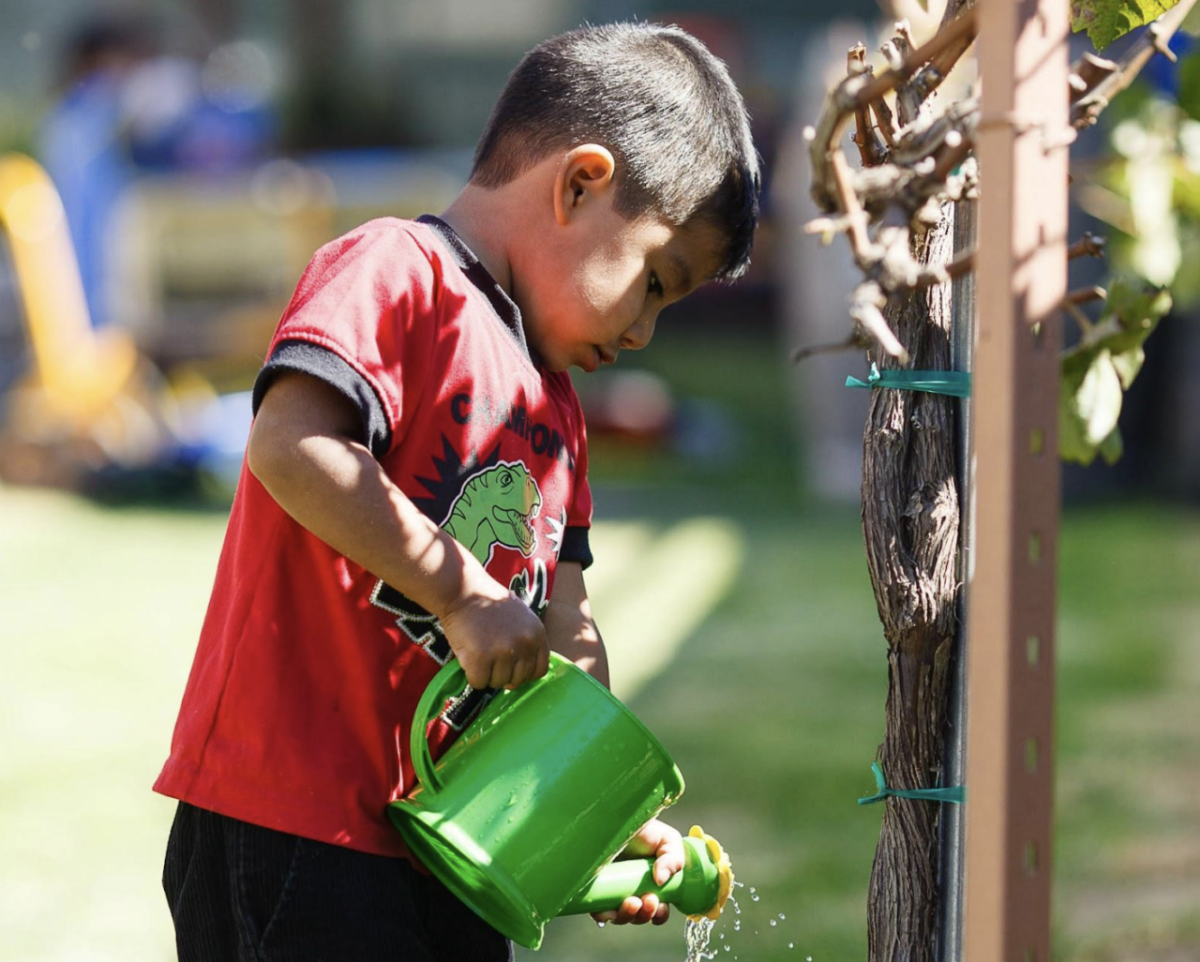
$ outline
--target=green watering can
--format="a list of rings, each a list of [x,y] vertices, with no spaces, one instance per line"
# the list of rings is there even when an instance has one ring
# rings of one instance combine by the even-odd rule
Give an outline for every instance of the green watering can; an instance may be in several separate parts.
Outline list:
[[[685,868],[660,887],[652,878],[653,859],[612,862],[640,827],[680,797],[685,784],[671,757],[647,728],[599,682],[564,658],[552,653],[547,674],[514,690],[499,690],[435,765],[425,736],[428,724],[467,683],[459,662],[451,661],[434,677],[417,707],[410,745],[418,784],[407,796],[389,804],[387,813],[413,853],[457,897],[500,933],[525,947],[539,948],[545,923],[559,915],[615,910],[626,897],[654,892],[691,916],[717,918],[732,886],[733,874],[719,844],[695,827],[685,841]]]

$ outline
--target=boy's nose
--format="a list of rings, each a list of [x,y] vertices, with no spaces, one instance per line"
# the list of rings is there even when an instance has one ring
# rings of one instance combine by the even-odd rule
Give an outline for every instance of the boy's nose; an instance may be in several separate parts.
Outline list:
[[[628,328],[622,337],[620,344],[622,349],[639,350],[643,348],[651,341],[655,328],[656,317],[652,315],[641,318]]]

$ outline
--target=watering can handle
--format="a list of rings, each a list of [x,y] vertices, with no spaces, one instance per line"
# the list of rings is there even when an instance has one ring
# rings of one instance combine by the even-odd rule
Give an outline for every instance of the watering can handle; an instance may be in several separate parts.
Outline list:
[[[441,782],[435,771],[426,732],[429,723],[440,711],[447,698],[463,690],[467,685],[465,670],[454,657],[444,665],[427,686],[418,703],[413,720],[410,741],[411,760],[417,779],[429,791],[438,791],[441,787]]]

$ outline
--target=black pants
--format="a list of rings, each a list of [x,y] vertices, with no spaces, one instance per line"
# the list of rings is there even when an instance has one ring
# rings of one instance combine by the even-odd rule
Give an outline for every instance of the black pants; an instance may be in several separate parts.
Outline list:
[[[511,945],[433,878],[416,872],[406,860],[367,854],[266,829],[180,803],[167,846],[163,884],[174,922],[180,962],[457,962],[512,962]]]

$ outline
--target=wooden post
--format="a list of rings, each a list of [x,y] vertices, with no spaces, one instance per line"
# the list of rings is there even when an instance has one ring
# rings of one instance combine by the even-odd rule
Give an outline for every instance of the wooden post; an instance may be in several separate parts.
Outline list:
[[[975,570],[968,615],[967,779],[964,962],[1048,962],[1050,956],[1055,580],[1060,483],[1056,436],[1061,330],[1059,307],[1066,290],[1068,71],[1067,36],[1068,5],[1058,0],[980,0],[980,57],[983,86],[979,147],[981,181],[979,221],[978,320],[972,410],[976,486]]]

